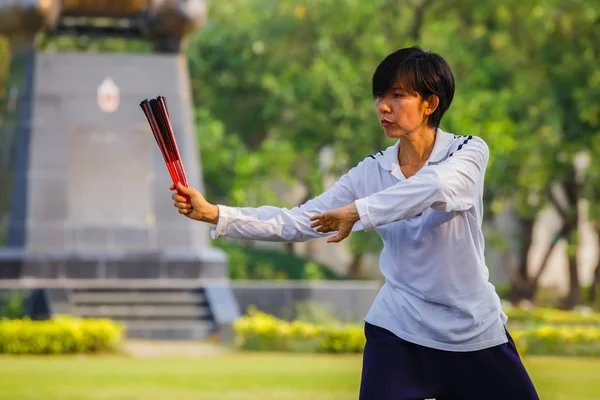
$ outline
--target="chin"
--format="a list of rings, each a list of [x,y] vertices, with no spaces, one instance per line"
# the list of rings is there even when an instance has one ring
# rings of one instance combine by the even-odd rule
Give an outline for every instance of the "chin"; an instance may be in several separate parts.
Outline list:
[[[391,129],[389,130],[384,128],[385,133],[388,138],[397,139],[406,136],[406,132],[395,129]]]

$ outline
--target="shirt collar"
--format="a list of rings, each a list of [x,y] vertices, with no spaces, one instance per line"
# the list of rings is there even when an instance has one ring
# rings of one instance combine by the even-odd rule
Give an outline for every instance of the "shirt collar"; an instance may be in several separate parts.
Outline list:
[[[438,128],[433,150],[426,164],[438,163],[446,157],[448,149],[454,138],[454,135],[445,132]],[[397,156],[400,143],[399,139],[394,145],[389,147],[384,151],[382,156],[377,158],[380,165],[383,169],[390,171],[393,169],[394,165],[398,166],[398,161]]]

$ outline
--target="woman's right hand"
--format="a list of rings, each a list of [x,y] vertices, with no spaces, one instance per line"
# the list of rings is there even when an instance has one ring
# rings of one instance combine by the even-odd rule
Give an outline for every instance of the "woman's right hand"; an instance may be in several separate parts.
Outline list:
[[[177,183],[177,186],[173,185],[168,189],[176,192],[171,196],[174,201],[174,205],[178,210],[179,213],[191,219],[208,223],[217,224],[219,215],[219,211],[217,206],[212,204],[207,201],[202,194],[193,188],[184,186],[180,183]],[[186,198],[178,193],[181,193],[188,196],[190,200],[188,204]]]

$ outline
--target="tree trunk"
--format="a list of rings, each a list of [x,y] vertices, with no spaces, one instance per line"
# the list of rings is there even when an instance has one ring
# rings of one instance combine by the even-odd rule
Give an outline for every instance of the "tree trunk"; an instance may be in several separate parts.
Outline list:
[[[589,300],[590,304],[594,305],[596,302],[597,296],[597,292],[600,286],[600,262],[599,262],[595,270],[594,277],[590,288],[589,295]]]
[[[306,241],[305,250],[305,255],[308,259],[312,260],[314,259],[314,255],[316,251],[316,242],[315,240],[311,240],[307,242]]]
[[[511,291],[510,298],[512,302],[518,302],[525,299],[532,301],[535,293],[531,290],[530,277],[528,271],[528,258],[529,252],[533,238],[533,231],[535,222],[535,218],[520,218],[518,222],[519,222],[521,232],[520,236],[520,250],[516,270],[511,273]]]
[[[361,253],[362,254],[357,254],[353,255],[353,258],[351,262],[348,267],[347,274],[349,277],[357,279],[362,277],[364,272],[363,269],[363,254]]]
[[[578,229],[579,225],[578,200],[578,185],[576,179],[574,167],[572,168],[566,181],[563,182],[563,186],[568,202],[566,216],[566,228],[568,232],[565,236],[568,241],[568,262],[569,290],[568,294],[561,303],[561,308],[570,309],[581,303],[581,291],[578,270],[577,254],[578,244]]]
[[[416,7],[412,26],[409,35],[414,41],[418,41],[420,39],[421,33],[422,28],[424,20],[424,16],[426,9],[430,4],[432,0],[422,0]]]
[[[525,281],[529,281],[528,266],[528,261],[529,251],[532,243],[533,237],[533,231],[535,222],[535,218],[528,218],[526,219],[520,219],[519,222],[521,226],[521,244],[519,261],[517,265],[517,271],[518,277]]]
[[[294,255],[296,254],[295,249],[295,243],[293,242],[286,242],[285,245],[286,252],[289,254]]]
[[[591,305],[595,305],[598,293],[597,292],[600,286],[600,259],[595,269],[594,276],[591,285],[588,299]],[[600,233],[598,229],[595,230],[598,232],[598,243],[597,245],[600,250]],[[596,226],[600,226],[598,223]]]
[[[532,285],[532,289],[534,292],[537,291],[539,280],[541,276],[545,270],[554,249],[559,242],[569,233],[567,226],[563,224],[562,228],[559,232],[555,237],[545,253],[539,268],[531,283]]]
[[[576,252],[573,254],[570,253],[568,257],[569,263],[568,267],[569,277],[569,290],[568,295],[564,298],[560,307],[568,310],[572,308],[581,303],[581,291],[578,273],[578,266]]]

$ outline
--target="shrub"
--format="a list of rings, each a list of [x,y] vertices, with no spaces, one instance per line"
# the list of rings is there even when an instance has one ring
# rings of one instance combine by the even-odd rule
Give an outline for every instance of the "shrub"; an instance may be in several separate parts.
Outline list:
[[[9,319],[16,319],[21,318],[24,314],[24,304],[25,298],[24,294],[20,292],[15,290],[16,291],[9,291],[5,293],[0,296],[0,318]]]
[[[236,346],[244,350],[267,351],[316,352],[329,353],[350,353],[363,352],[365,341],[362,325],[319,325],[307,322],[297,321],[288,322],[251,308],[247,314],[234,323],[234,328],[236,335]]]
[[[510,332],[521,354],[540,355],[594,356],[600,356],[600,328],[591,326],[555,326],[546,325],[531,330]]]
[[[237,347],[243,350],[301,352],[346,353],[359,353],[364,350],[365,342],[363,327],[359,324],[346,324],[331,322],[321,324],[299,321],[287,322],[251,308],[247,314],[234,323]],[[511,330],[511,334],[521,354],[584,356],[600,356],[600,327],[596,326],[561,325],[555,326],[547,324],[523,330]],[[537,320],[570,321],[577,321],[579,317],[574,316],[568,317],[562,312],[554,314],[542,309],[541,312],[532,312],[528,314],[518,314],[525,320],[524,315],[534,315]]]
[[[87,353],[113,351],[117,349],[123,338],[125,329],[121,324],[105,319],[84,319],[67,316],[58,316],[52,319],[44,321],[33,321],[28,319],[18,320],[0,320],[0,354],[54,354]]]
[[[581,325],[583,324],[600,326],[600,313],[596,312],[572,311],[568,311],[546,308],[529,308],[529,309],[513,307],[504,307],[504,311],[510,320],[508,321],[526,323],[534,325],[544,324],[559,325]]]

